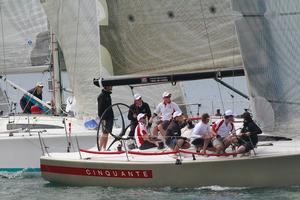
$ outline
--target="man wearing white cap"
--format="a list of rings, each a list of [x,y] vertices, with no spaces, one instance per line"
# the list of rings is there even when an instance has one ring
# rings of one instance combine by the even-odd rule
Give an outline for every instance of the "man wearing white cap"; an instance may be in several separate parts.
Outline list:
[[[173,150],[173,151],[177,151],[180,149],[186,149],[190,147],[190,145],[186,138],[185,137],[181,137],[181,128],[182,128],[187,125],[186,120],[183,116],[183,115],[181,111],[175,111],[172,116],[173,118],[172,122],[171,122],[166,131],[166,135],[165,137],[167,146]]]
[[[151,112],[150,108],[148,104],[142,100],[142,96],[139,94],[135,94],[134,97],[134,103],[129,107],[128,116],[127,116],[128,118],[131,122],[131,129],[129,135],[130,137],[134,137],[134,135],[135,129],[138,123],[138,122],[137,118],[138,114],[142,113],[146,114],[146,116],[148,119],[149,120],[151,116]]]
[[[171,93],[167,92],[164,92],[162,96],[163,97],[163,101],[157,105],[157,106],[153,114],[153,118],[159,116],[160,118],[160,119],[157,124],[153,129],[153,133],[152,131],[153,136],[157,136],[158,135],[158,131],[160,131],[161,135],[164,137],[166,133],[165,132],[165,131],[168,127],[172,118],[172,114],[177,111],[177,112],[181,112],[181,110],[178,105],[174,102],[171,101]]]
[[[227,110],[226,112],[225,110],[224,118],[220,120],[219,120],[212,125],[212,134],[214,138],[213,141],[213,145],[218,153],[224,152],[227,147],[231,144],[234,138],[229,134],[231,133],[235,134],[235,128],[233,123],[234,121],[234,114],[231,110]]]
[[[144,150],[155,147],[158,147],[158,143],[157,141],[153,141],[149,135],[148,136],[147,130],[146,119],[146,115],[145,113],[141,113],[137,115],[138,124],[136,127],[136,144],[137,144],[139,149],[142,150]]]
[[[30,97],[25,94],[24,94],[20,100],[20,105],[23,111],[23,113],[31,113],[31,107],[35,105],[34,103],[30,101],[31,99]],[[35,87],[27,91],[27,92],[40,99],[41,100],[42,100],[43,84],[40,82],[38,82]]]

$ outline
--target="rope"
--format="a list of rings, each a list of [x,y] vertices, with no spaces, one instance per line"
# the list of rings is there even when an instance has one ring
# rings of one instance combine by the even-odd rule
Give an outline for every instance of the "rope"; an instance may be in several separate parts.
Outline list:
[[[223,100],[220,87],[220,83],[218,81],[217,83],[218,89],[221,102],[223,110],[223,113],[225,113],[225,109]]]
[[[81,0],[78,0],[77,18],[76,33],[75,49],[74,62],[73,72],[73,76],[77,76],[75,75],[77,62],[78,44],[78,37],[79,27],[79,23],[80,19],[79,21],[80,9],[80,4]],[[75,77],[73,77],[72,84],[73,90],[73,94],[75,97]]]
[[[211,43],[208,31],[208,29],[206,21],[204,14],[204,9],[202,4],[202,0],[200,0],[200,4],[202,16],[205,29],[208,42],[210,52],[211,56],[214,69],[216,69],[214,58],[213,52],[212,50]],[[220,89],[219,83],[217,83],[220,96],[221,102],[222,102],[223,112],[225,112],[224,104],[223,101]]]
[[[184,150],[180,150],[178,151],[174,151],[156,152],[144,152],[132,151],[128,151],[128,154],[137,155],[154,156],[164,155],[175,154],[179,153],[199,155],[208,156],[214,156],[218,157],[223,156],[229,156],[236,155],[240,154],[235,152],[229,153],[218,154],[214,153],[203,153],[191,151]],[[116,151],[112,152],[108,151],[101,152],[97,151],[92,151],[88,150],[80,149],[81,152],[85,152],[85,153],[105,155],[110,154],[108,155],[117,154],[122,154],[126,152],[124,151]]]
[[[5,49],[4,36],[4,32],[3,19],[3,15],[1,5],[0,7],[1,21],[1,26],[2,40],[2,44],[3,58],[3,63],[5,71],[6,71],[6,62]]]

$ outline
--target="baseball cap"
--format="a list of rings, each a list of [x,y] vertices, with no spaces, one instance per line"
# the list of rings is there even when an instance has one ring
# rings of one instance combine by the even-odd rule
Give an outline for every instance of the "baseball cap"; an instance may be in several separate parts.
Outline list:
[[[227,116],[235,116],[235,115],[232,110],[226,110],[224,115]]]
[[[139,121],[141,118],[145,117],[145,113],[140,113],[139,115],[138,113],[137,120]]]
[[[173,118],[177,117],[182,115],[182,113],[183,112],[177,111],[173,113]]]
[[[134,99],[137,100],[138,100],[143,97],[141,95],[137,93],[137,94],[134,95]]]
[[[36,85],[38,87],[44,87],[44,86],[42,82],[37,82]]]
[[[248,112],[246,112],[242,114],[242,118],[247,119],[252,118],[250,113]]]
[[[164,99],[164,97],[168,97],[171,96],[171,93],[165,91],[162,96]]]

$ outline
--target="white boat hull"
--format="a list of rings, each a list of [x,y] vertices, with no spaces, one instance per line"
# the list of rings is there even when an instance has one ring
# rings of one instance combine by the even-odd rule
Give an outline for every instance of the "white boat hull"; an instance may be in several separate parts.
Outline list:
[[[67,137],[63,122],[63,117],[36,115],[31,115],[29,116],[15,116],[14,123],[8,123],[9,118],[0,118],[1,125],[0,126],[0,171],[12,172],[23,171],[40,172],[40,163],[39,158],[43,155],[43,151],[41,147],[41,141],[38,132],[39,132],[44,145],[48,147],[46,151],[51,152],[67,152],[68,142],[71,141],[70,152],[78,151],[75,136],[78,137],[79,144],[81,148],[90,148],[96,145],[96,130],[88,130],[83,127],[83,122],[70,118],[66,121],[71,123],[71,134],[69,138],[69,128],[67,123]],[[7,124],[14,126],[18,126],[26,123],[29,121],[33,128],[29,131],[27,130],[13,131],[19,129],[7,130]],[[37,127],[42,124],[41,128]],[[8,135],[12,132],[12,136]],[[47,128],[53,126],[53,128]],[[44,151],[45,155],[47,152]]]
[[[140,187],[163,187],[167,186],[176,187],[195,187],[217,185],[221,186],[240,187],[259,187],[300,185],[300,175],[299,171],[300,161],[300,153],[299,149],[286,152],[280,150],[276,150],[276,144],[275,147],[261,147],[256,156],[244,157],[209,157],[197,156],[195,161],[191,156],[183,157],[181,165],[176,165],[174,157],[165,155],[159,156],[129,156],[129,161],[126,160],[126,156],[100,155],[94,156],[87,159],[81,159],[76,158],[76,154],[68,156],[61,154],[55,154],[50,156],[44,156],[40,158],[42,177],[46,180],[67,185],[90,186],[95,186]],[[82,157],[87,158],[87,154]],[[287,141],[285,145],[290,144]]]

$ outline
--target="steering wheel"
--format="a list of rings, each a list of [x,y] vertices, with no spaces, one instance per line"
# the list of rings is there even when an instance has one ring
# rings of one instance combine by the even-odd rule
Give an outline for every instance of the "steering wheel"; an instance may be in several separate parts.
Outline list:
[[[121,127],[120,132],[117,133],[112,131],[110,134],[110,135],[114,137],[114,139],[107,149],[109,149],[116,141],[130,139],[128,138],[122,138],[122,135],[123,137],[130,126],[130,124],[125,126],[124,113],[123,114],[120,107],[125,107],[127,111],[131,108],[126,104],[122,103],[117,103],[110,106],[105,110],[100,118],[100,121],[98,125],[97,132],[97,147],[99,151],[100,149],[99,138],[101,137],[102,131],[102,125],[103,117],[108,111],[108,110],[112,109],[116,107],[118,111],[117,117],[118,116],[120,116],[121,120]],[[115,112],[114,115],[116,116]]]

